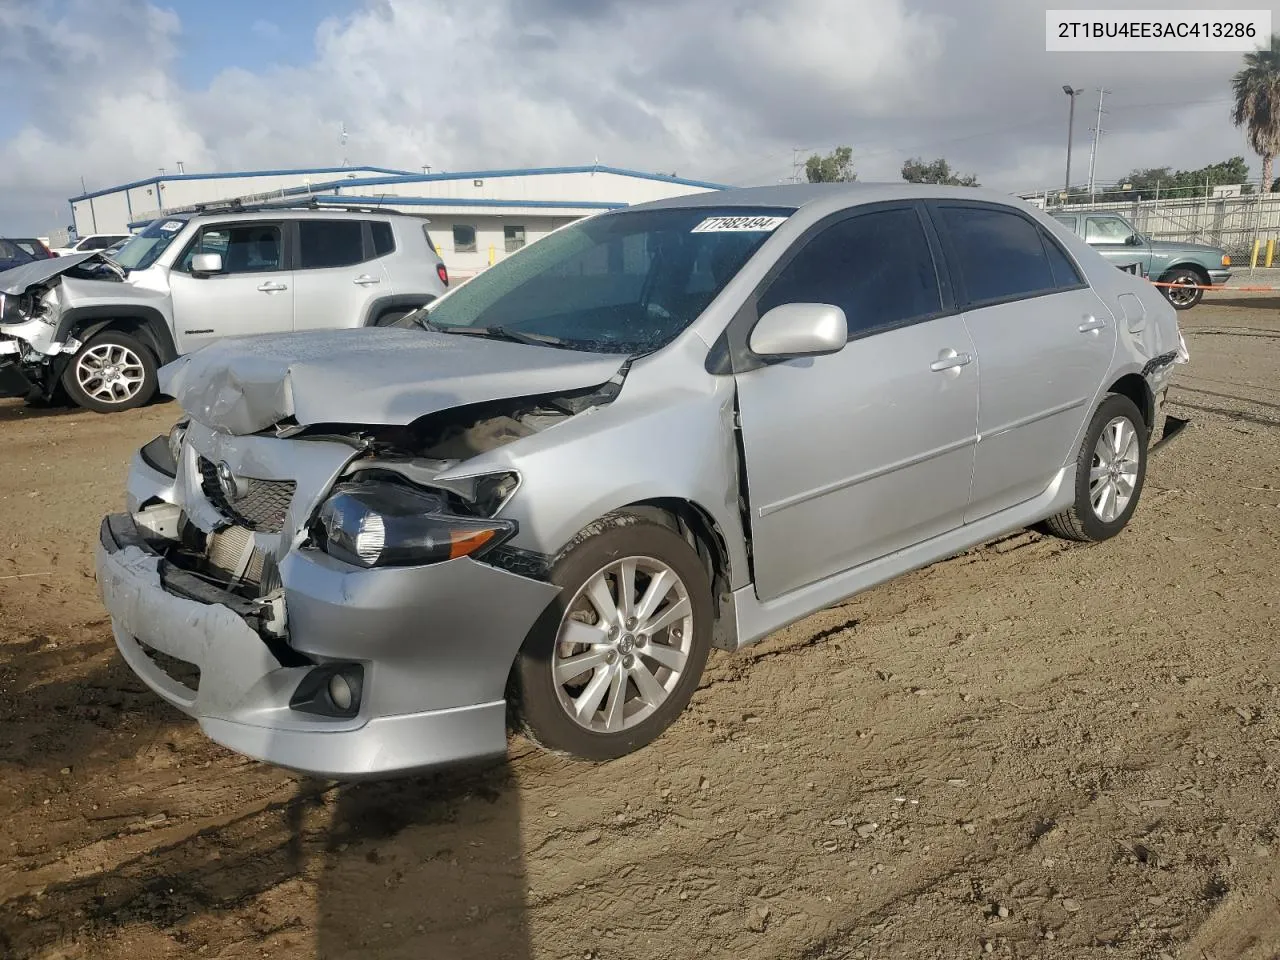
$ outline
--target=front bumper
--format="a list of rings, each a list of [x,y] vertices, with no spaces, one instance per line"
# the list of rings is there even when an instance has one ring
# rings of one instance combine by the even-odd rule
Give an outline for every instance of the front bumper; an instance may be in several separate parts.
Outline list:
[[[1216,286],[1221,286],[1226,284],[1232,275],[1232,271],[1224,269],[1208,270],[1211,285]]]
[[[7,345],[4,341],[0,341],[0,397],[28,397],[38,390],[37,384],[33,383],[14,356],[6,353],[3,348]]]
[[[310,551],[292,551],[280,565],[284,604],[273,607],[287,618],[287,636],[271,646],[266,638],[281,627],[270,605],[220,588],[168,561],[128,513],[105,518],[95,556],[99,584],[121,655],[143,682],[162,698],[194,718],[210,738],[240,753],[312,776],[342,780],[394,776],[505,753],[506,744],[504,692],[510,665],[530,627],[557,592],[555,587],[464,559],[425,567],[357,570]],[[350,719],[318,716],[290,707],[294,691],[316,663],[359,663],[365,678],[358,714]]]

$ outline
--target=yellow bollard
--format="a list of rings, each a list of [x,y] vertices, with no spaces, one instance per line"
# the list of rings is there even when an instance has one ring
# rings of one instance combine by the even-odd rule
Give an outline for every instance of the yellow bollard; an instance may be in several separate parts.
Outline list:
[[[1265,266],[1269,269],[1272,265],[1273,257],[1275,249],[1275,237],[1270,237],[1267,242],[1265,258]]]
[[[488,265],[492,266],[495,262],[495,255],[496,247],[492,244],[489,249]]]
[[[1256,268],[1258,257],[1260,246],[1260,239],[1255,239],[1252,247],[1251,260],[1251,269]]]

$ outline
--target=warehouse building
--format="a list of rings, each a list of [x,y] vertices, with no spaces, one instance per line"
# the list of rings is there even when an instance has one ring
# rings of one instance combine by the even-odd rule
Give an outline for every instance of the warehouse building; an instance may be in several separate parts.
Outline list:
[[[722,188],[719,184],[598,165],[585,166],[494,170],[447,173],[419,173],[376,167],[352,167],[203,174],[159,175],[71,198],[72,221],[77,235],[134,230],[165,214],[203,204],[240,198],[258,203],[293,199],[325,205],[370,205],[427,215],[431,236],[452,276],[469,276],[559,226],[585,216],[656,199]]]

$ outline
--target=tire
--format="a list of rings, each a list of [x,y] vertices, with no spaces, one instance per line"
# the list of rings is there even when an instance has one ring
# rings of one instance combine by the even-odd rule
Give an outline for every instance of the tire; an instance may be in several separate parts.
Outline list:
[[[585,760],[600,761],[621,757],[655,740],[684,710],[697,686],[711,648],[714,607],[708,573],[694,548],[673,530],[652,521],[615,514],[573,543],[553,565],[550,579],[563,589],[528,634],[512,671],[513,706],[526,735],[543,748]],[[590,595],[605,591],[605,608],[618,599],[618,584],[627,569],[632,569],[632,599],[637,614],[647,588],[658,582],[661,595],[650,607],[648,621],[659,626],[650,636],[641,631],[644,622],[614,620],[612,634],[605,630],[606,621]],[[586,719],[580,722],[569,713],[577,704]],[[570,676],[575,663],[582,672]],[[563,639],[570,631],[577,641]],[[662,648],[660,660],[651,654]]]
[[[150,401],[156,392],[158,383],[156,361],[150,350],[134,337],[117,331],[105,331],[87,341],[71,360],[62,376],[62,384],[70,400],[78,406],[101,413],[112,413],[136,408]],[[105,369],[115,379],[105,380],[101,371]]]
[[[1127,525],[1138,504],[1145,477],[1149,433],[1141,414],[1130,398],[1110,393],[1098,408],[1085,435],[1076,463],[1075,499],[1071,507],[1046,521],[1045,525],[1049,532],[1066,539],[1087,542],[1098,542],[1115,536]],[[1093,471],[1108,466],[1102,457],[1105,453],[1117,467],[1116,472],[1102,475],[1095,489]],[[1114,456],[1114,440],[1119,430],[1122,458]],[[1108,486],[1113,499],[1109,510],[1106,490]],[[1120,503],[1126,485],[1129,490],[1128,499]]]
[[[1185,310],[1190,309],[1200,303],[1203,297],[1203,289],[1181,290],[1169,287],[1159,288],[1176,310]],[[1186,284],[1201,286],[1208,285],[1208,279],[1196,271],[1188,268],[1178,268],[1166,272],[1160,279],[1163,283]]]

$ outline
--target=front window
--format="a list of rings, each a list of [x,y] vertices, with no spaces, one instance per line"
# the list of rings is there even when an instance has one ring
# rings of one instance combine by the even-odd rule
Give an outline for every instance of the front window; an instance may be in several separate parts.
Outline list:
[[[1091,217],[1086,219],[1086,242],[1102,244],[1124,244],[1134,233],[1133,228],[1124,220],[1118,217]]]
[[[558,346],[610,353],[648,353],[665,345],[692,323],[793,209],[685,207],[618,212],[582,220],[532,243],[520,256],[500,261],[430,308],[429,323],[439,328],[485,328],[544,338]]]
[[[144,230],[130,238],[112,257],[117,264],[129,270],[142,270],[150,267],[181,232],[188,222],[183,218],[168,218],[153,221]]]

